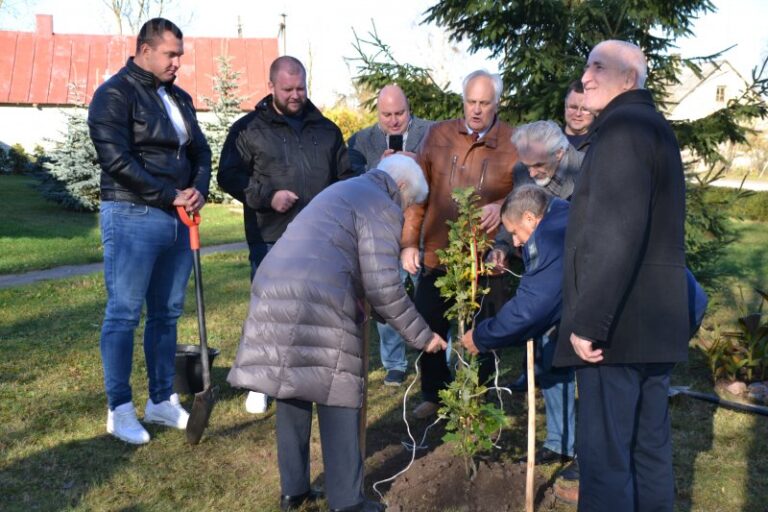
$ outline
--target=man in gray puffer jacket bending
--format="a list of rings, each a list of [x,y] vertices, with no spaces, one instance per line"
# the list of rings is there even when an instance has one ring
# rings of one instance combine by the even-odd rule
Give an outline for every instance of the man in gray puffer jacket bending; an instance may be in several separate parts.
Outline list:
[[[310,488],[309,448],[312,402],[317,404],[328,504],[332,511],[383,511],[379,503],[366,501],[362,493],[363,463],[359,449],[358,427],[364,389],[363,360],[364,300],[372,306],[412,347],[430,352],[447,348],[444,340],[432,331],[416,311],[399,278],[399,244],[405,207],[425,201],[429,190],[418,163],[407,156],[393,155],[381,161],[377,168],[361,176],[332,185],[314,198],[297,216],[260,265],[253,280],[250,307],[236,359],[227,380],[234,386],[262,392],[277,399],[277,434],[278,462],[281,480],[281,510],[291,510],[322,496]]]

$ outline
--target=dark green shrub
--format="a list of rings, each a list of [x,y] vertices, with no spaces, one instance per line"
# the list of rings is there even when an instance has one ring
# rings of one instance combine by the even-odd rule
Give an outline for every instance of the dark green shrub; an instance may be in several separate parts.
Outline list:
[[[705,192],[706,201],[717,203],[729,203],[728,215],[739,219],[768,222],[768,191],[745,191],[740,194],[736,189],[721,187],[715,187],[709,186]]]
[[[22,174],[30,170],[31,159],[23,146],[17,143],[10,147],[7,153],[6,165],[7,171],[13,174]]]

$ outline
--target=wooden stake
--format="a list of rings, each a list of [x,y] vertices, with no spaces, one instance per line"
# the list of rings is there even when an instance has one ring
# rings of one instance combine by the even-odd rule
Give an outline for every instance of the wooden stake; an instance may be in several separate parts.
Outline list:
[[[534,481],[535,459],[535,388],[534,361],[534,350],[533,339],[529,339],[526,344],[527,350],[527,387],[528,409],[528,430],[527,434],[528,444],[527,450],[528,450],[526,474],[526,512],[534,512]]]

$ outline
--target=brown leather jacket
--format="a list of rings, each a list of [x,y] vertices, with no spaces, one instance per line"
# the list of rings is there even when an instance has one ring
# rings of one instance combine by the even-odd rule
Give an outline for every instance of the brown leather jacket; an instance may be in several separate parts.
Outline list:
[[[481,198],[481,206],[494,202],[501,204],[514,185],[513,168],[518,160],[517,151],[510,141],[514,128],[498,119],[482,139],[474,142],[466,127],[464,119],[455,119],[434,124],[428,133],[418,156],[418,161],[422,168],[429,186],[429,196],[424,204],[412,206],[406,211],[401,243],[402,248],[419,247],[419,239],[423,227],[424,265],[429,268],[439,268],[439,263],[435,251],[447,246],[448,238],[447,220],[456,220],[457,210],[451,196],[452,189],[473,186]]]

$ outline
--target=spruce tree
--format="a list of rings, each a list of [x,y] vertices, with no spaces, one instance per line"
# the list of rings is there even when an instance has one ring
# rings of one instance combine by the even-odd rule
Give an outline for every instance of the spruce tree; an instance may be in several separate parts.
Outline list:
[[[217,73],[213,78],[213,88],[215,92],[215,98],[204,98],[203,101],[215,116],[215,122],[201,122],[201,127],[205,134],[212,153],[212,175],[210,184],[208,201],[216,203],[228,202],[232,200],[231,196],[219,188],[216,179],[218,173],[220,154],[230,127],[241,112],[240,105],[248,97],[238,96],[239,86],[239,79],[242,73],[232,68],[231,57],[222,55],[217,58]]]
[[[454,42],[469,42],[469,52],[488,50],[499,62],[504,84],[499,116],[513,125],[539,119],[558,119],[562,117],[564,95],[568,82],[580,78],[591,47],[605,39],[623,39],[639,45],[649,60],[648,88],[662,108],[665,104],[666,88],[677,83],[682,66],[687,66],[697,72],[701,63],[718,59],[720,54],[684,60],[673,52],[675,39],[692,35],[693,22],[697,17],[715,10],[710,0],[582,0],[515,0],[466,2],[462,0],[442,0],[427,10],[424,23],[432,22],[446,29]],[[765,96],[768,91],[768,71],[765,63],[753,71],[752,82],[742,96],[705,118],[672,123],[681,147],[693,158],[691,163],[704,162],[712,169],[707,175],[689,176],[686,246],[689,266],[702,283],[712,288],[718,284],[724,248],[736,238],[721,204],[710,204],[703,190],[720,175],[723,160],[719,148],[725,143],[746,143],[752,122],[768,116]],[[398,82],[410,100],[413,112],[424,118],[438,120],[462,116],[461,97],[433,80],[430,70],[398,62],[374,29],[366,41],[355,35],[358,66],[356,84],[375,92],[387,83]]]
[[[53,151],[48,154],[43,166],[45,170],[42,174],[42,181],[39,186],[44,198],[57,202],[68,209],[79,211],[95,211],[99,209],[100,170],[94,145],[90,139],[86,117],[87,111],[83,106],[71,113],[67,112],[67,128],[62,140],[57,142]]]

